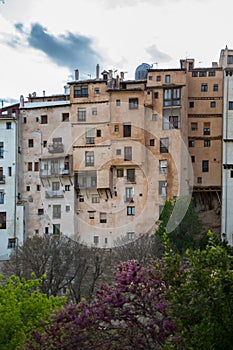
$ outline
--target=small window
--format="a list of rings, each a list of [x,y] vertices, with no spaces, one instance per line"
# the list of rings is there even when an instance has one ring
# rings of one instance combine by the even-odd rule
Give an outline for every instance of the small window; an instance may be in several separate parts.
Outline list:
[[[86,151],[85,154],[85,166],[94,166],[94,152],[92,151]]]
[[[92,203],[100,203],[100,196],[98,195],[92,195]]]
[[[30,186],[28,184],[26,187],[26,191],[30,191]]]
[[[6,128],[7,130],[12,129],[12,123],[10,122],[6,122]]]
[[[208,75],[212,77],[216,75],[215,71],[209,71],[209,74]]]
[[[68,212],[70,212],[70,206],[68,205],[65,206],[65,211]]]
[[[89,219],[94,219],[94,215],[95,211],[91,211],[87,212],[89,213]]]
[[[4,204],[4,191],[2,190],[0,190],[0,204]]]
[[[206,71],[200,71],[199,73],[199,77],[206,77],[207,73]]]
[[[85,196],[81,195],[79,197],[79,202],[84,202],[84,197]]]
[[[69,121],[69,113],[62,113],[62,122],[65,122]]]
[[[124,161],[131,161],[132,159],[132,147],[128,146],[129,147],[124,147]]]
[[[48,119],[47,115],[41,115],[41,124],[47,124],[48,123]]]
[[[119,132],[119,125],[115,125],[114,127],[114,131],[117,132]]]
[[[228,55],[227,60],[227,64],[233,64],[233,55]]]
[[[193,140],[189,140],[189,147],[195,147],[195,141]]]
[[[229,110],[233,110],[233,101],[229,101]]]
[[[127,239],[130,240],[134,240],[135,238],[135,232],[127,232]]]
[[[195,161],[195,156],[193,154],[191,157],[191,162],[194,163]]]
[[[11,177],[12,175],[12,167],[8,167],[8,176]]]
[[[127,215],[130,216],[134,216],[135,214],[135,207],[133,206],[127,206]]]
[[[197,71],[193,71],[192,73],[192,77],[198,77],[198,72]]]
[[[100,223],[107,223],[107,214],[102,212],[101,214],[100,212]]]
[[[160,160],[159,163],[159,173],[162,174],[167,174],[167,160]]]
[[[202,163],[202,172],[209,172],[209,161],[207,160],[203,160]]]
[[[204,147],[210,147],[211,143],[211,141],[209,140],[204,140]]]
[[[233,178],[233,170],[231,170],[230,173],[230,177]]]
[[[213,108],[217,107],[216,106],[216,102],[215,101],[211,101],[210,103],[210,107]]]
[[[123,127],[123,137],[131,137],[131,124],[127,123],[128,124],[124,124]]]
[[[127,182],[131,182],[131,183],[135,182],[135,169],[127,169],[126,174]]]
[[[39,208],[38,211],[38,215],[44,215],[44,209],[43,208]]]
[[[28,162],[28,171],[32,171],[32,162]]]
[[[97,114],[97,108],[92,108],[92,115],[96,116]]]
[[[170,80],[170,75],[165,75],[165,83],[170,83],[171,79]]]
[[[53,219],[60,219],[61,217],[61,205],[53,205]]]
[[[208,85],[206,84],[202,84],[201,87],[201,92],[207,92],[208,90]]]
[[[117,177],[124,177],[124,169],[122,168],[118,168],[117,171]]]
[[[192,123],[191,124],[191,131],[197,131],[198,129],[198,123],[194,122]]]
[[[45,139],[43,142],[43,147],[46,148],[47,146],[47,141]]]
[[[158,99],[159,97],[159,92],[154,92],[154,96],[153,94],[154,98],[154,99]]]
[[[41,188],[40,185],[37,185],[36,187],[38,192],[39,191],[40,191]]]
[[[12,249],[16,248],[16,238],[8,238],[8,249]]]
[[[6,212],[0,212],[0,229],[6,229],[6,214],[7,216]]]
[[[59,235],[61,233],[60,228],[60,224],[53,224],[53,234],[55,235]]]
[[[160,141],[160,153],[168,153],[169,141],[169,139],[167,138],[161,138]]]
[[[204,122],[203,134],[206,135],[210,135],[210,122],[206,122],[205,124]]]
[[[70,185],[65,185],[65,191],[70,191]]]
[[[94,236],[93,239],[93,243],[96,245],[100,244],[99,243],[99,236]]]
[[[153,76],[148,76],[148,79],[151,80],[153,79]]]
[[[102,130],[98,129],[96,131],[96,137],[101,137],[101,131]]]
[[[158,186],[159,184],[158,188],[158,192],[160,196],[161,194],[163,198],[166,198],[167,188],[167,182],[165,181],[159,181]]]
[[[157,121],[158,117],[158,115],[154,113],[153,115],[152,113],[152,121]]]
[[[159,82],[161,81],[161,76],[159,75],[157,76],[156,77],[156,81]]]
[[[49,228],[47,227],[45,227],[45,232],[43,233],[48,234],[49,232]]]
[[[129,108],[130,110],[134,109],[138,109],[138,98],[129,98]]]
[[[191,101],[189,103],[189,108],[194,108],[194,103],[195,102]]]
[[[218,84],[214,84],[213,87],[213,91],[218,91]]]
[[[121,154],[121,149],[116,149],[116,155],[120,156]]]
[[[150,139],[149,144],[151,146],[155,146],[155,140],[154,139]]]
[[[34,147],[34,140],[33,139],[29,139],[28,142],[28,147],[30,148]]]
[[[202,184],[202,177],[197,177],[197,182],[198,184]]]
[[[4,142],[0,142],[0,158],[4,158]]]
[[[58,181],[54,181],[56,182],[52,182],[52,191],[58,191],[60,188],[60,182]]]
[[[27,122],[27,117],[24,117],[23,119],[23,123],[26,124]]]
[[[100,89],[99,88],[95,88],[94,90],[94,94],[98,94],[96,95],[100,94]]]
[[[121,101],[122,100],[118,99],[116,101],[116,106],[120,106],[121,105]]]
[[[39,162],[34,162],[34,171],[39,171]]]

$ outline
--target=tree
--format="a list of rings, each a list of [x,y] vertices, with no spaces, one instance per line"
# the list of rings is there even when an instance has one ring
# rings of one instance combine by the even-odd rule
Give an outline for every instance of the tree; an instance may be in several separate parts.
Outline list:
[[[208,232],[209,242],[204,250],[198,249],[195,251],[187,251],[183,258],[179,254],[174,254],[168,244],[164,258],[165,264],[165,276],[164,278],[169,285],[168,294],[168,298],[174,320],[179,329],[182,340],[181,349],[201,350],[212,349],[217,350],[228,349],[232,349],[233,339],[232,325],[233,323],[233,258],[226,248],[218,245],[213,234]]]
[[[193,200],[190,201],[188,197],[173,197],[173,199],[166,201],[158,222],[159,225],[155,235],[162,237],[165,232],[166,232],[170,241],[173,250],[177,252],[182,254],[189,248],[194,249],[198,246],[198,242],[201,237],[201,235],[203,228],[202,224],[197,214],[194,210]]]
[[[50,299],[39,291],[39,287],[41,283],[41,280],[28,280],[22,279],[22,280],[15,276],[12,276],[6,280],[4,284],[1,278],[0,287],[0,350],[14,350],[21,347],[24,343],[26,338],[28,339],[31,331],[41,329],[41,321],[46,321],[49,317],[50,314],[62,306],[65,302],[65,298],[57,297],[51,297]]]
[[[97,292],[94,301],[90,304],[83,302],[77,305],[73,305],[63,308],[59,313],[52,317],[50,324],[41,332],[33,332],[33,341],[28,342],[28,349],[35,350],[60,350],[86,350],[99,349],[104,350],[125,349],[123,350],[138,349],[159,350],[177,342],[178,338],[175,336],[176,328],[170,318],[169,313],[169,308],[165,296],[166,285],[161,277],[160,271],[156,266],[159,262],[148,265],[144,267],[136,261],[129,261],[118,266],[117,272],[115,278],[115,284],[111,286],[102,286]]]

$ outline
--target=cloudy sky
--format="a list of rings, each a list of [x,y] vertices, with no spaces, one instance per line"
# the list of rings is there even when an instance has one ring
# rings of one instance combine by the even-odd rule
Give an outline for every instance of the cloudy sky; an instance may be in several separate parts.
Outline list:
[[[233,48],[232,12],[233,8],[232,0],[166,0],[4,0],[0,0],[0,98],[5,104],[19,99],[20,95],[27,97],[29,93],[35,92],[41,96],[44,89],[47,94],[63,93],[66,82],[74,78],[74,69],[79,69],[81,79],[95,76],[95,67],[98,62],[101,70],[111,69],[125,72],[126,79],[132,79],[137,66],[143,62],[154,64],[154,68],[179,67],[180,58],[190,57],[195,58],[196,66],[210,66],[213,61],[218,61],[220,50],[226,46]]]

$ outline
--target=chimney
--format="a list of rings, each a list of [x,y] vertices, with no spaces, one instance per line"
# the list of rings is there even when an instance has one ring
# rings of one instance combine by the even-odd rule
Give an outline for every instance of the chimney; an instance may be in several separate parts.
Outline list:
[[[100,68],[98,63],[96,66],[96,79],[99,79]]]
[[[120,72],[120,79],[123,80],[124,78],[124,72]]]
[[[79,80],[79,71],[77,68],[75,71],[75,80]]]
[[[120,82],[119,75],[117,75],[116,78],[116,88],[120,88]]]
[[[24,97],[22,94],[20,97],[20,108],[24,107]]]
[[[45,97],[45,90],[43,90],[43,97]]]

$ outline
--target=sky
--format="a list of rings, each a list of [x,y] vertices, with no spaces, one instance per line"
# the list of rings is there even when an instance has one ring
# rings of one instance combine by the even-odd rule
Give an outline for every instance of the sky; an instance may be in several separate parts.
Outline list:
[[[226,46],[233,48],[232,12],[233,8],[232,0],[166,0],[0,0],[0,100],[6,105],[19,101],[20,95],[26,97],[31,93],[36,92],[38,96],[42,96],[44,90],[47,95],[59,94],[64,92],[64,87],[68,81],[74,80],[74,69],[79,69],[81,79],[95,78],[96,64],[100,64],[100,71],[111,69],[117,73],[125,72],[125,79],[133,79],[137,66],[144,62],[155,68],[179,68],[179,60],[185,58],[194,58],[196,67],[209,67],[214,62],[218,62],[220,51]]]

